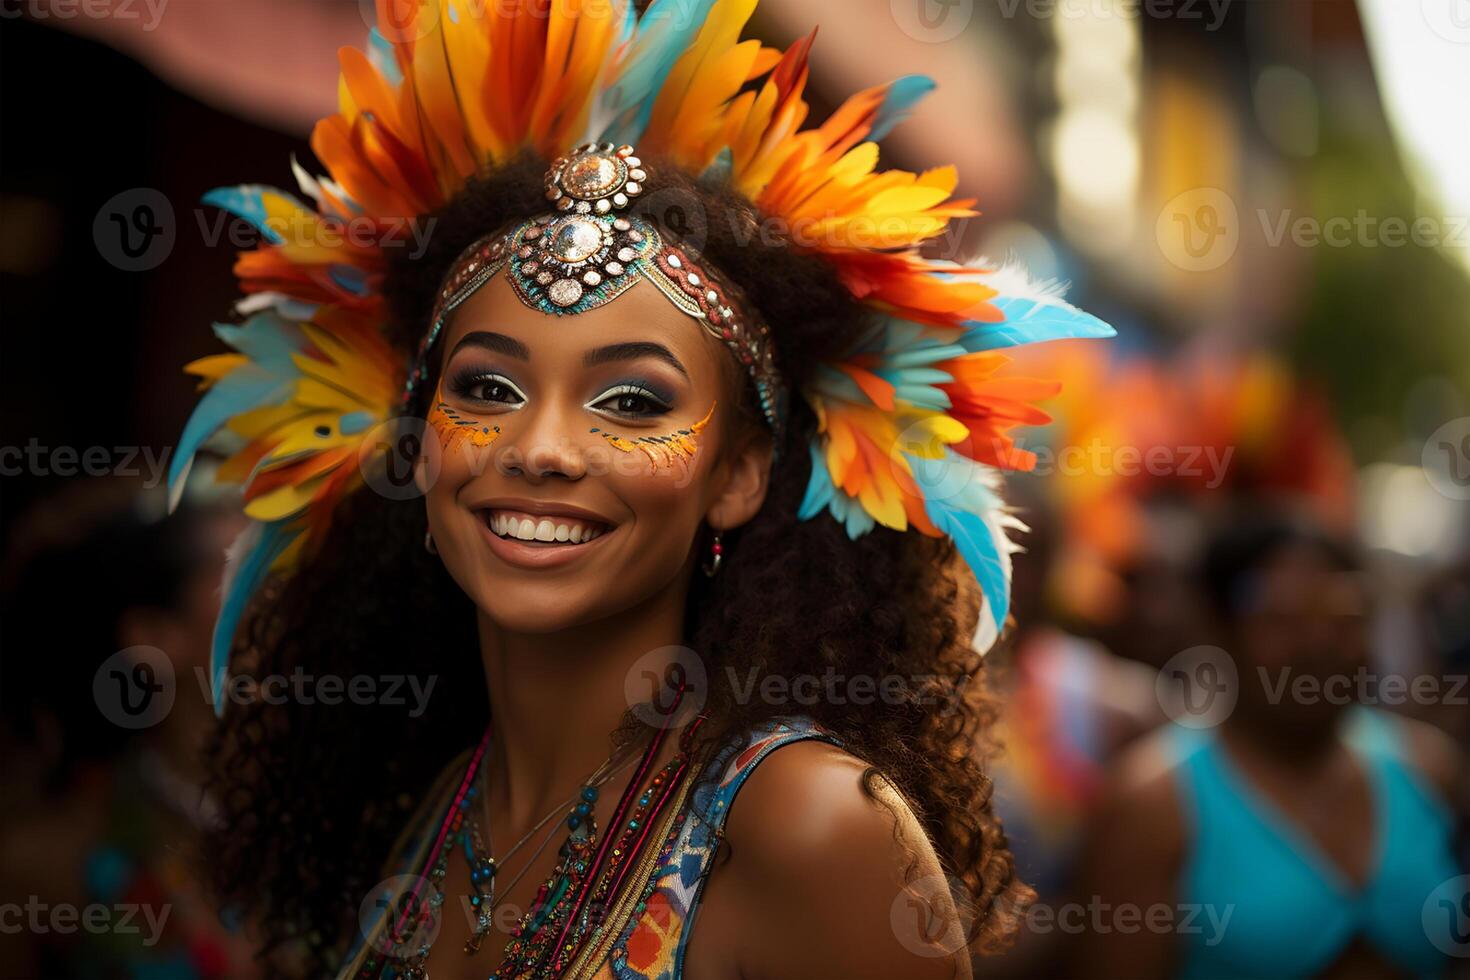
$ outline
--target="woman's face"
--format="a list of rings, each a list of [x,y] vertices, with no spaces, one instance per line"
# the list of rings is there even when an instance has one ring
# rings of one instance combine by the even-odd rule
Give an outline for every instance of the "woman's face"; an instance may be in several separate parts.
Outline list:
[[[733,438],[734,373],[729,351],[643,279],[610,303],[577,315],[553,316],[523,306],[502,274],[494,277],[455,311],[441,338],[439,384],[430,400],[425,453],[419,471],[426,493],[429,528],[446,567],[461,588],[494,623],[514,632],[545,633],[586,624],[635,606],[690,573],[692,544],[703,521],[722,529],[748,521],[764,498],[769,440],[763,452],[747,438]]]

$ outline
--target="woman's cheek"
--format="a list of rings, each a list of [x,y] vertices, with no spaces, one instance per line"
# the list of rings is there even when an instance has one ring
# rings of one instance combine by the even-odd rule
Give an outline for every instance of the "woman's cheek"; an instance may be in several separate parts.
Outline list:
[[[636,436],[622,436],[597,428],[590,430],[615,451],[635,461],[630,472],[652,480],[669,479],[677,486],[687,486],[695,470],[695,465],[703,453],[703,444],[707,441],[703,433],[712,420],[717,403],[712,403],[709,409],[699,421],[687,427],[673,429],[665,433]]]

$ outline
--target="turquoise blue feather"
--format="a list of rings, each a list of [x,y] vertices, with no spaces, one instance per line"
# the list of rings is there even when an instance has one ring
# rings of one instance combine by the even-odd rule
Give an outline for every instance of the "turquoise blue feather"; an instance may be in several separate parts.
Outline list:
[[[1031,298],[998,296],[989,302],[1006,316],[1001,323],[967,322],[960,342],[970,353],[1061,339],[1103,338],[1115,336],[1116,331],[1100,319],[1058,300],[1048,302]]]
[[[999,499],[980,479],[973,462],[947,451],[942,460],[922,459],[905,454],[924,499],[926,513],[936,527],[950,536],[974,574],[987,600],[987,607],[998,632],[1003,626],[1009,609],[1010,581],[1002,549],[1006,547],[1003,530],[994,519],[1002,505]]]
[[[931,77],[916,74],[903,77],[892,83],[885,99],[876,116],[871,132],[867,138],[871,141],[881,141],[899,124],[909,116],[915,104],[936,88],[936,84]]]
[[[611,121],[600,136],[601,141],[637,145],[648,125],[655,101],[675,63],[687,50],[706,21],[715,0],[654,0],[638,20],[627,62],[604,94],[601,110]]]
[[[301,532],[284,522],[268,524],[255,521],[232,548],[233,559],[239,563],[230,567],[211,644],[211,679],[215,711],[218,716],[223,714],[230,653],[236,632],[252,597],[267,577],[273,563]]]
[[[231,213],[245,221],[262,233],[270,244],[281,244],[286,239],[267,224],[267,211],[262,196],[268,192],[289,200],[303,211],[314,214],[314,210],[293,196],[268,185],[241,185],[214,188],[203,195],[200,201]]]

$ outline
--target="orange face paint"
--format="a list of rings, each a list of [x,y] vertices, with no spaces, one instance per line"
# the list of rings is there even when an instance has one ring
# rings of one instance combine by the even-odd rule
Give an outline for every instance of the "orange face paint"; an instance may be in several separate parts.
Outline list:
[[[611,445],[624,452],[643,451],[656,468],[671,467],[676,459],[691,463],[698,449],[697,435],[710,423],[717,403],[712,403],[710,409],[702,419],[691,426],[666,435],[641,437],[632,439],[626,438],[595,428],[590,431],[600,435]]]
[[[442,400],[437,390],[433,406],[426,419],[438,436],[442,447],[447,454],[461,444],[466,443],[473,448],[480,449],[490,446],[500,435],[500,428],[481,421],[464,417]]]

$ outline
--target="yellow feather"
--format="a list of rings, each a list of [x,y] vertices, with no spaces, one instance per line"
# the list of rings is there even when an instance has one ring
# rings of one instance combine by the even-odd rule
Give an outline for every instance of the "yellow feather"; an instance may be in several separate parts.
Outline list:
[[[324,478],[317,478],[299,486],[288,484],[253,499],[245,507],[245,512],[250,519],[269,522],[284,520],[300,514],[311,502],[317,490],[321,487]]]

